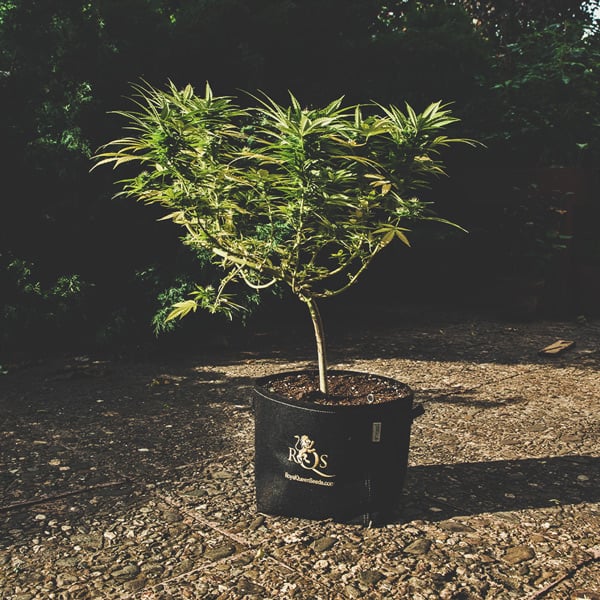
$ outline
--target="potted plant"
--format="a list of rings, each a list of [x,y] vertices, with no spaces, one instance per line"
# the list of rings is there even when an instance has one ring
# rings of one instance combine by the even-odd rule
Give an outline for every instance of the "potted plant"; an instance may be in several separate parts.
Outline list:
[[[318,302],[342,293],[355,283],[379,252],[396,239],[408,245],[407,222],[435,218],[414,194],[435,176],[445,173],[438,152],[452,143],[469,141],[449,138],[441,132],[456,121],[446,106],[435,102],[418,115],[413,109],[374,104],[344,107],[340,98],[321,108],[303,108],[291,93],[289,106],[282,106],[265,95],[253,96],[254,108],[240,108],[231,97],[215,97],[207,84],[204,96],[198,96],[190,85],[179,91],[172,83],[166,90],[137,86],[137,110],[119,113],[129,121],[130,136],[107,143],[96,156],[96,165],[137,163],[142,170],[123,180],[121,194],[169,209],[165,217],[184,228],[183,242],[208,252],[224,271],[219,286],[198,287],[188,300],[176,304],[169,318],[177,318],[200,308],[232,314],[242,309],[228,290],[238,281],[258,290],[284,283],[307,308],[315,333],[318,368],[313,372],[281,374],[258,381],[255,417],[257,507],[261,512],[343,520],[359,516],[369,521],[390,510],[398,499],[407,465],[413,394],[407,385],[380,376],[327,369],[325,337]]]

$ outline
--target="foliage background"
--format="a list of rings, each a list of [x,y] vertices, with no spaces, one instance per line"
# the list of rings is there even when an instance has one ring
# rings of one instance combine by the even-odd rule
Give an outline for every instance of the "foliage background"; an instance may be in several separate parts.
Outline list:
[[[161,212],[110,198],[117,191],[110,170],[89,171],[91,155],[98,146],[121,135],[121,121],[108,111],[129,108],[130,83],[142,80],[161,87],[169,78],[178,85],[211,83],[217,95],[262,89],[283,102],[289,88],[306,104],[319,104],[345,93],[348,102],[372,100],[401,104],[405,100],[419,108],[438,99],[455,102],[454,112],[464,120],[457,134],[485,141],[488,150],[450,155],[450,181],[441,182],[431,193],[441,215],[457,220],[473,232],[468,239],[432,228],[415,238],[414,250],[393,250],[349,301],[358,302],[375,281],[389,282],[383,290],[394,301],[433,299],[441,288],[447,296],[465,300],[475,273],[504,261],[514,246],[499,239],[494,247],[482,242],[512,201],[538,212],[539,201],[531,203],[527,177],[516,196],[509,187],[494,205],[483,201],[486,191],[470,173],[560,165],[577,166],[596,174],[599,148],[600,36],[594,13],[598,2],[491,0],[185,0],[52,0],[1,0],[0,5],[0,133],[3,145],[2,214],[0,221],[0,354],[20,350],[148,344],[154,329],[165,328],[161,317],[171,303],[185,296],[193,281],[214,277],[207,265],[180,245],[175,228],[155,222]],[[198,316],[186,335],[196,342],[227,326],[213,317]],[[595,231],[583,232],[581,247],[594,249]],[[599,210],[593,204],[581,220],[587,223]],[[257,313],[272,311],[273,303],[267,298]],[[410,296],[389,285],[391,280],[405,291],[410,280]],[[483,251],[484,258],[476,264],[471,257]],[[536,212],[525,217],[540,221]]]

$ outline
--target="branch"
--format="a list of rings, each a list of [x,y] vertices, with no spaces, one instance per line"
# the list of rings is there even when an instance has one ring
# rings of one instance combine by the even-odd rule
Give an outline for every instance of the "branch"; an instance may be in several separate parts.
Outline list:
[[[568,570],[565,574],[549,583],[543,588],[527,596],[526,600],[536,600],[546,595],[551,590],[564,581],[570,578],[580,569],[596,561],[600,560],[600,551],[592,549],[593,553],[591,557],[580,561]]]
[[[265,289],[275,284],[279,280],[275,277],[269,282],[265,284],[254,284],[248,280],[247,276],[244,272],[242,267],[240,267],[239,272],[244,282],[251,288],[255,290],[260,290]]]
[[[367,268],[369,266],[373,259],[389,242],[389,240],[385,242],[380,242],[368,258],[362,263],[360,267],[350,278],[346,284],[336,290],[326,290],[322,292],[318,292],[312,293],[312,296],[316,298],[330,298],[338,295],[350,288]]]
[[[129,482],[126,478],[121,480],[112,481],[89,486],[70,491],[48,496],[43,496],[39,498],[26,501],[18,502],[2,506],[0,506],[0,512],[4,512],[20,508],[51,502],[55,500],[80,494],[95,490],[122,485]]]

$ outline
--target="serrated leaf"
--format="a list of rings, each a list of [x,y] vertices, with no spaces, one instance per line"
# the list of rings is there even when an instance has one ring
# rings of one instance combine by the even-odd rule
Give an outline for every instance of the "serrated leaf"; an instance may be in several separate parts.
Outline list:
[[[173,304],[173,310],[169,314],[165,320],[166,323],[176,318],[182,318],[191,312],[195,312],[198,306],[197,302],[193,300],[188,300],[180,302]]]

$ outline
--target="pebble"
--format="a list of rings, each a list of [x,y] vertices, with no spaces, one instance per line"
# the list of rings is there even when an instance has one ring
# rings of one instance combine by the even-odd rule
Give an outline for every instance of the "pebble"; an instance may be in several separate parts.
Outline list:
[[[509,564],[514,565],[531,559],[535,557],[535,552],[531,547],[522,545],[509,548],[503,556],[503,560]]]
[[[179,512],[175,511],[167,511],[163,513],[164,520],[168,523],[174,523],[179,522],[183,520],[183,517]]]
[[[380,572],[376,570],[366,570],[360,572],[359,577],[359,581],[365,585],[369,586],[373,586],[386,577]]]
[[[235,545],[229,544],[224,544],[211,548],[207,548],[204,554],[205,559],[211,561],[216,561],[229,556],[233,555],[236,551]]]
[[[313,568],[316,571],[324,571],[328,570],[329,566],[329,561],[328,561],[324,559],[320,559],[314,563]]]
[[[338,540],[335,537],[325,536],[314,541],[312,545],[316,553],[320,553],[324,552],[328,550],[334,546]]]
[[[242,576],[239,580],[235,588],[237,592],[242,595],[246,595],[246,594],[258,596],[265,598],[267,596],[263,587],[254,583],[248,579]]]
[[[129,591],[134,593],[140,591],[145,587],[147,583],[147,579],[143,576],[139,576],[134,579],[128,581],[124,584],[124,588]]]
[[[56,585],[59,587],[65,587],[76,582],[78,578],[75,574],[71,573],[59,573],[56,577]]]
[[[59,558],[54,564],[61,569],[74,567],[79,563],[79,559],[75,556],[68,556],[64,558]]]
[[[474,530],[473,528],[463,523],[456,521],[449,520],[449,521],[440,522],[439,527],[444,530],[447,531],[460,533],[461,532],[473,532]]]
[[[70,539],[72,543],[80,546],[85,549],[90,550],[95,550],[100,549],[103,545],[103,534],[99,533],[95,533],[93,534],[77,534],[73,535]]]
[[[149,562],[141,565],[141,572],[148,575],[157,575],[163,572],[164,568],[162,564],[158,562]]]
[[[416,540],[404,548],[404,552],[408,554],[419,555],[427,554],[431,547],[431,541],[425,538],[421,538]]]
[[[213,479],[218,480],[227,480],[231,479],[235,476],[234,475],[231,471],[221,470],[215,470],[210,472],[210,474]]]
[[[140,573],[140,569],[137,565],[129,564],[111,573],[112,577],[119,580],[129,580],[134,578]]]
[[[395,340],[399,353],[374,360],[353,359],[352,368],[400,374],[422,388],[429,411],[414,423],[410,465],[400,518],[380,529],[256,514],[252,472],[252,421],[249,415],[231,407],[205,381],[186,398],[182,387],[181,404],[164,415],[157,401],[145,395],[148,411],[134,411],[125,396],[109,398],[109,389],[80,390],[86,410],[100,397],[119,404],[119,413],[104,418],[124,427],[111,427],[114,446],[103,446],[107,432],[94,431],[94,415],[75,421],[51,409],[53,448],[33,444],[33,436],[46,425],[47,416],[27,416],[25,407],[16,422],[9,414],[9,430],[8,461],[8,504],[37,498],[36,494],[58,494],[119,478],[125,472],[132,482],[125,494],[120,487],[66,496],[50,503],[1,512],[3,543],[0,552],[0,597],[15,600],[83,600],[87,598],[292,598],[417,600],[500,599],[525,598],[562,576],[579,561],[595,555],[600,519],[593,483],[597,458],[597,437],[592,435],[600,391],[587,367],[579,362],[548,366],[521,361],[550,334],[540,325],[537,334],[518,336],[512,331],[509,344],[489,333],[496,325],[474,323],[475,335],[454,345],[442,362],[431,359],[431,330],[422,332],[430,351],[418,346],[426,361],[414,360],[403,354],[416,339]],[[581,568],[547,595],[571,600],[598,599],[598,563]],[[223,380],[242,381],[284,364],[252,360],[219,365]],[[458,377],[471,392],[438,399],[436,390],[445,376]],[[83,469],[58,447],[70,444],[93,465]],[[139,454],[136,448],[148,445],[142,438],[124,450],[141,431],[155,440],[149,453]],[[479,362],[482,345],[502,355],[484,364]],[[548,386],[564,387],[564,397],[547,395]],[[50,393],[46,401],[51,408],[63,401]],[[521,445],[506,445],[506,437],[523,439]],[[393,347],[378,340],[372,351]],[[528,353],[510,354],[515,344]],[[176,438],[166,440],[163,433],[177,431]],[[457,358],[456,348],[472,363]],[[194,447],[201,432],[202,448]],[[70,464],[71,472],[58,471]]]
[[[248,527],[249,530],[254,531],[255,531],[265,523],[265,518],[262,514],[253,519],[251,522]]]
[[[353,599],[357,599],[361,597],[362,596],[362,592],[356,587],[352,585],[345,585],[344,588],[345,595],[349,598]]]

